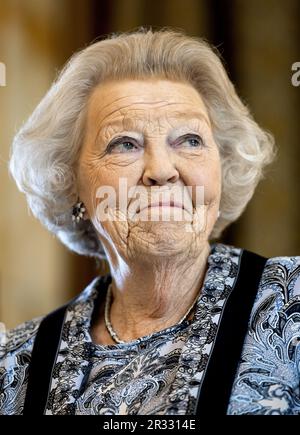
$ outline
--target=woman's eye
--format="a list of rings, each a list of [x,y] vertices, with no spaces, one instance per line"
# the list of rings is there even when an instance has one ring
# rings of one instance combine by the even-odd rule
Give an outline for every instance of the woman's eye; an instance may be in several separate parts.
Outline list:
[[[187,139],[187,140],[190,144],[192,147],[196,147],[200,146],[200,142],[199,140],[194,138],[189,138],[191,139]]]
[[[122,137],[112,141],[107,147],[106,150],[107,153],[125,153],[138,151],[139,147],[132,138]],[[176,146],[186,145],[190,148],[202,148],[204,145],[203,141],[201,137],[197,135],[189,135],[182,136],[177,142]]]
[[[182,138],[181,143],[188,143],[190,148],[199,148],[204,146],[204,143],[201,137],[197,135],[187,135]]]
[[[125,140],[121,139],[116,141],[108,145],[107,150],[108,153],[116,153],[129,152],[134,151],[138,149],[138,147],[134,142],[130,140]]]

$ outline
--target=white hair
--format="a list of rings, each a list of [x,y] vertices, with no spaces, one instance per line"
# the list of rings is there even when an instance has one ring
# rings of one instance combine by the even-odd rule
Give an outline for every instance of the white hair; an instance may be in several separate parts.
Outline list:
[[[211,234],[211,238],[219,237],[224,228],[239,217],[250,199],[258,182],[263,177],[263,168],[274,159],[274,143],[272,135],[259,127],[252,117],[248,109],[238,96],[233,85],[229,79],[216,50],[202,39],[185,35],[182,31],[166,28],[156,31],[142,27],[136,31],[126,33],[112,34],[102,40],[92,44],[72,56],[32,114],[15,136],[11,150],[10,171],[16,181],[18,188],[25,193],[30,207],[34,215],[69,248],[78,253],[101,258],[105,256],[96,232],[90,220],[86,220],[74,225],[71,218],[73,207],[78,197],[76,166],[85,131],[87,102],[94,88],[105,80],[140,79],[157,77],[189,83],[199,92],[206,106],[212,125],[213,134],[220,151],[222,170],[222,191],[220,207],[220,215]]]

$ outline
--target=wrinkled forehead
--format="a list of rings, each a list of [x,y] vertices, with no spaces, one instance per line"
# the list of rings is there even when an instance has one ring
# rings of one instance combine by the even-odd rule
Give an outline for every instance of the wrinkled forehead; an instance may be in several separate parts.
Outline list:
[[[166,121],[170,124],[175,124],[178,122],[205,122],[210,125],[208,114],[204,103],[198,92],[189,84],[166,81],[167,80],[153,81],[137,81],[109,82],[98,86],[93,92],[90,98],[88,106],[88,116],[89,120],[96,123],[98,127],[103,128],[107,125],[112,125],[112,123],[117,127],[128,129],[136,128],[145,125],[159,125]]]

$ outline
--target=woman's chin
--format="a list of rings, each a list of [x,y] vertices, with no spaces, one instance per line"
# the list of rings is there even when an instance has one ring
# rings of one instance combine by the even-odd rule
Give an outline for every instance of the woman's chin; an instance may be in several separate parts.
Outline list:
[[[128,247],[131,254],[139,255],[140,254],[150,257],[169,257],[183,253],[189,252],[189,248],[192,242],[191,232],[186,231],[186,222],[162,222],[146,222],[140,223],[133,228],[128,239]]]
[[[192,222],[182,221],[140,221],[134,224],[134,228],[140,228],[141,231],[147,232],[151,234],[155,237],[155,236],[159,239],[168,239],[172,233],[174,240],[184,238],[190,231],[191,225],[192,227]]]

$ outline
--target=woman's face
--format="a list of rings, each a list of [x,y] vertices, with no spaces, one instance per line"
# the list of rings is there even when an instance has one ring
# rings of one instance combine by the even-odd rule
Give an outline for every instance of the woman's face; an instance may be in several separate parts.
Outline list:
[[[190,84],[158,79],[112,81],[101,84],[92,92],[88,105],[86,131],[78,164],[79,197],[85,203],[88,216],[91,220],[107,253],[134,259],[139,255],[169,256],[180,252],[197,256],[208,239],[217,218],[221,191],[221,168],[219,152],[213,137],[208,113],[201,97]],[[140,189],[140,195],[135,196],[131,193],[133,188]],[[162,207],[161,202],[167,203],[169,198],[169,205]],[[105,188],[108,195],[103,194]],[[103,209],[106,213],[104,219]]]

